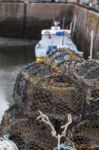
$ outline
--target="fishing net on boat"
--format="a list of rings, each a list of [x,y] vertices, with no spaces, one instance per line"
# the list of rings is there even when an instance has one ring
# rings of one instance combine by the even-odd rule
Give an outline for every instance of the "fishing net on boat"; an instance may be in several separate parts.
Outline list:
[[[82,61],[82,58],[74,61],[74,59],[68,61],[64,60],[57,65],[55,65],[54,58],[48,64],[44,62],[38,63],[33,63],[28,66],[21,71],[18,75],[15,83],[13,97],[16,103],[6,111],[1,124],[0,133],[1,136],[7,133],[11,134],[10,135],[10,139],[15,142],[19,149],[20,150],[53,150],[57,145],[57,139],[51,136],[51,132],[48,126],[42,122],[36,119],[38,116],[38,110],[40,110],[46,115],[47,115],[50,120],[55,128],[57,133],[61,133],[61,126],[67,122],[67,113],[72,114],[72,123],[68,129],[66,136],[69,140],[73,142],[77,150],[99,150],[99,90],[98,63],[93,61]],[[61,143],[67,143],[66,138],[62,138]],[[59,51],[59,53],[64,55],[64,51]],[[49,61],[51,57],[53,56],[49,56]],[[79,63],[79,65],[74,65]],[[53,54],[54,57],[54,51]]]

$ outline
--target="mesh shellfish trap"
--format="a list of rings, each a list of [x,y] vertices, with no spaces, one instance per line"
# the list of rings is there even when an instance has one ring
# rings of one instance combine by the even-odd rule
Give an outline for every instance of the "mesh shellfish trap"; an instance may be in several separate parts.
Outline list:
[[[72,116],[72,123],[69,127],[67,131],[66,137],[62,138],[61,142],[68,145],[67,139],[73,142],[77,150],[99,150],[99,70],[99,63],[93,60],[89,61],[82,60],[82,58],[78,56],[74,58],[73,52],[68,52],[68,56],[73,56],[72,58],[67,60],[63,59],[65,57],[58,57],[61,56],[67,55],[66,51],[60,50],[48,56],[48,63],[44,62],[38,63],[33,63],[21,70],[17,77],[14,87],[14,91],[13,96],[15,104],[6,111],[3,118],[0,129],[0,134],[1,136],[6,133],[10,133],[10,140],[14,141],[20,150],[51,150],[57,147],[57,139],[51,136],[51,132],[48,126],[42,122],[36,119],[38,115],[38,110],[40,110],[47,115],[50,120],[55,128],[57,134],[62,132],[61,126],[67,122],[67,115],[69,112]],[[53,60],[62,58],[62,61],[56,64],[57,63]]]

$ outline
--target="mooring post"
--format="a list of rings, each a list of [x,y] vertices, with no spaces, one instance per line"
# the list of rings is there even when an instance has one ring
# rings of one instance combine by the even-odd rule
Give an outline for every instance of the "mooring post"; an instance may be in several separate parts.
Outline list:
[[[90,54],[89,59],[92,59],[93,57],[93,33],[94,33],[92,29],[91,31],[91,35],[89,36],[91,36],[90,49]]]
[[[73,33],[75,31],[76,23],[76,15],[74,15],[73,24]]]

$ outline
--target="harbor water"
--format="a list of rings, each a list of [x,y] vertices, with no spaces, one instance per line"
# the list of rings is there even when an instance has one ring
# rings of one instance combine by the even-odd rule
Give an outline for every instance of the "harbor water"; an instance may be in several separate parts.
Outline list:
[[[34,47],[33,45],[31,46],[22,46],[18,47],[20,46],[6,47],[8,46],[4,47],[1,47],[0,50],[0,122],[1,122],[3,114],[4,114],[4,111],[8,109],[10,105],[11,105],[15,102],[14,101],[12,97],[13,93],[13,88],[15,81],[17,75],[20,70],[27,64],[33,61],[34,57]]]

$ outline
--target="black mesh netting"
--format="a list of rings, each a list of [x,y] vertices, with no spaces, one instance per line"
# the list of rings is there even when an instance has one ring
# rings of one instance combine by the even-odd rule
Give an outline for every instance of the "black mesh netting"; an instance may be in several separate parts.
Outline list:
[[[94,60],[84,60],[77,54],[70,51],[66,49],[60,49],[55,52],[49,54],[45,62],[33,63],[25,68],[21,70],[17,77],[14,87],[13,97],[15,102],[15,104],[6,111],[1,124],[0,131],[1,136],[7,133],[11,134],[10,135],[10,139],[15,142],[20,150],[50,150],[54,149],[57,145],[57,139],[51,136],[51,131],[49,127],[42,122],[36,119],[38,115],[38,110],[40,110],[49,117],[58,134],[62,131],[60,127],[66,123],[67,119],[67,113],[70,113],[72,116],[72,123],[68,129],[66,137],[71,140],[74,144],[77,150],[99,150],[99,65],[98,61]],[[62,138],[61,142],[65,143],[67,138]]]
[[[66,62],[66,64],[69,64],[70,65],[75,63],[76,65],[79,61],[80,62],[83,60],[81,56],[80,56],[75,52],[71,51],[73,50],[65,49],[66,48],[62,49],[59,49],[56,51],[51,52],[48,56],[48,60],[50,63],[56,65],[54,66],[58,66]]]

